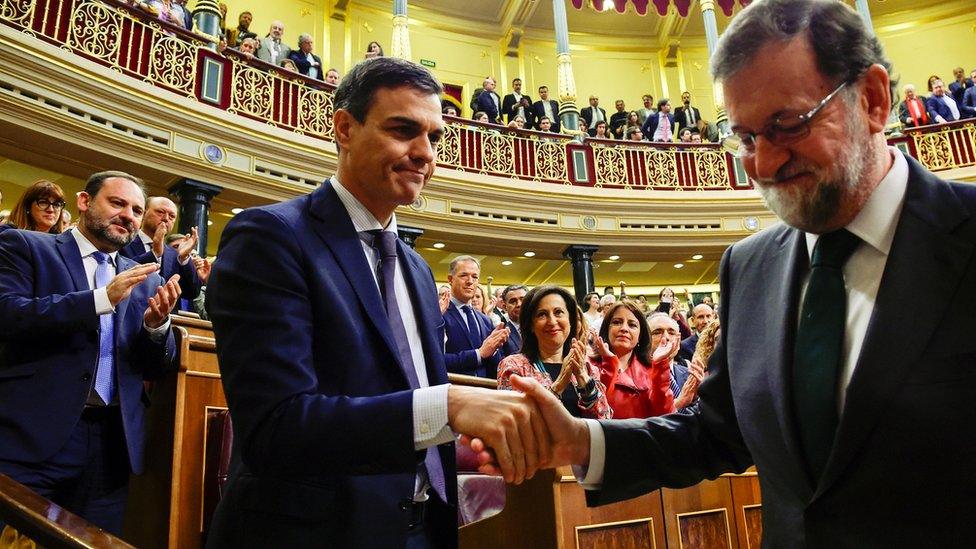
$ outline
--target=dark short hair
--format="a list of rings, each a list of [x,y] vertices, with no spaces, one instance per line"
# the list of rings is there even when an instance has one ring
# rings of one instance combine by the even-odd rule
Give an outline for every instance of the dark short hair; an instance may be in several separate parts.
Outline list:
[[[543,121],[549,121],[551,124],[552,120],[547,116],[542,116],[539,120],[540,124]]]
[[[640,332],[637,343],[633,351],[633,355],[644,365],[650,365],[650,331],[648,325],[647,320],[637,304],[628,299],[619,301],[607,310],[604,314],[603,320],[600,327],[599,336],[610,346],[609,332],[612,317],[619,309],[624,308],[631,312],[636,318],[639,325]],[[621,367],[626,367],[629,365],[621,365]]]
[[[602,121],[598,121],[594,126],[594,129],[600,126],[600,125],[607,126],[608,126],[606,122],[607,121],[600,120]]]
[[[873,64],[881,64],[891,76],[892,66],[876,36],[866,27],[860,15],[844,3],[833,0],[764,0],[751,4],[732,20],[720,39],[710,61],[713,77],[719,81],[727,80],[752,61],[760,48],[770,42],[787,42],[804,35],[815,52],[818,69],[822,75],[837,82],[853,82]],[[897,78],[891,77],[890,90],[892,101],[896,96]]]
[[[539,86],[538,90],[540,91],[544,89],[548,91],[548,86],[544,85],[540,86]]]
[[[522,284],[514,284],[506,287],[502,294],[503,301],[507,301],[507,294],[512,291],[523,290],[527,291],[527,287]]]
[[[640,127],[634,126],[630,126],[627,130],[627,136],[628,138],[633,136],[634,134],[643,132],[642,131]]]
[[[142,193],[145,200],[148,196],[144,182],[139,178],[122,171],[103,171],[91,175],[87,181],[84,190],[90,197],[95,198],[107,179],[112,178],[119,178],[128,180],[136,184]]]
[[[517,77],[512,80],[513,85],[516,81],[521,82],[522,82],[522,79],[518,77]]]
[[[668,98],[663,98],[658,101],[657,106],[658,110],[660,110],[663,106],[667,105],[670,101]]]
[[[336,110],[342,109],[348,112],[358,121],[362,123],[366,118],[377,89],[407,87],[421,92],[439,96],[443,91],[443,87],[427,69],[410,61],[392,57],[376,57],[359,62],[353,67],[342,80],[335,92],[334,103]]]
[[[528,292],[523,303],[520,318],[519,326],[522,338],[522,346],[520,352],[531,362],[541,359],[538,342],[533,330],[534,317],[541,301],[545,297],[552,294],[559,294],[565,301],[570,322],[569,336],[564,343],[563,350],[564,356],[570,352],[573,338],[578,331],[581,316],[575,299],[568,291],[561,287],[553,285],[545,285],[534,288]]]

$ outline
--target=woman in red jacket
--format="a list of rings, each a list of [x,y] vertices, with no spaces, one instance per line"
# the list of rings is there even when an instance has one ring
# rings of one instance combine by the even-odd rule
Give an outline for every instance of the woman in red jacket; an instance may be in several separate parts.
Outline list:
[[[615,419],[644,418],[662,415],[675,411],[674,396],[671,386],[670,355],[680,343],[680,339],[665,334],[651,356],[651,337],[645,317],[635,303],[625,300],[611,307],[605,316],[598,335],[594,340],[593,346],[596,353],[589,360],[600,369],[600,380],[606,388],[607,398]]]

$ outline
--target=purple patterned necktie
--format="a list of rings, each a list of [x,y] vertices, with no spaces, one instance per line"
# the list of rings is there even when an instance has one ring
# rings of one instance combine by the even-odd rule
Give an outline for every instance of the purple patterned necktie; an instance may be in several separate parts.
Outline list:
[[[99,352],[95,377],[94,388],[96,392],[107,405],[112,403],[114,395],[114,313],[99,315],[100,329],[99,342]],[[108,285],[113,276],[109,268],[109,255],[100,251],[95,251],[92,255],[97,263],[95,274],[95,289],[101,288]]]
[[[380,271],[378,275],[390,327],[393,333],[400,359],[412,390],[420,387],[419,383],[395,291],[395,272],[397,265],[397,235],[390,231],[372,230],[368,231],[373,237],[373,245],[380,253],[381,258]],[[444,474],[437,446],[426,449],[424,461],[430,483],[442,501],[447,502]]]

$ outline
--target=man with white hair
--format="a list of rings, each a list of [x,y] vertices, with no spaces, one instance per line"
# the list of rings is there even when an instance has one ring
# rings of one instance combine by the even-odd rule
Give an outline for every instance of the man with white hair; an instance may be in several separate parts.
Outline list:
[[[284,24],[280,21],[274,21],[271,25],[268,35],[260,40],[256,56],[261,60],[276,66],[279,66],[282,60],[287,59],[292,51],[290,47],[283,42]]]
[[[499,96],[495,91],[496,84],[494,79],[489,76],[484,79],[483,84],[483,88],[475,100],[474,111],[478,111],[486,113],[490,123],[497,124],[501,123],[500,115],[502,106],[502,102]]]
[[[318,56],[312,53],[313,45],[313,38],[309,33],[304,33],[299,36],[298,42],[299,50],[290,51],[289,57],[295,64],[300,73],[312,79],[323,80],[322,62]]]
[[[917,127],[927,125],[932,123],[932,118],[929,114],[926,105],[925,98],[917,95],[915,86],[912,84],[906,84],[903,89],[903,93],[905,98],[899,105],[899,119],[905,127]]]

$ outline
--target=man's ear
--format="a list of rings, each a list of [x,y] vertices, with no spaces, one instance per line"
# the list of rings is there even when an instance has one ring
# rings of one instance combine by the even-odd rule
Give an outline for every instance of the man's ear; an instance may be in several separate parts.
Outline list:
[[[889,74],[881,64],[874,64],[868,68],[864,76],[864,87],[863,96],[866,100],[869,125],[871,133],[883,132],[887,124],[892,103]]]
[[[344,109],[339,109],[334,112],[333,119],[334,138],[340,149],[346,147],[350,141],[357,128],[361,125],[350,112]]]
[[[87,192],[82,191],[77,194],[77,198],[76,205],[79,213],[86,212],[90,205],[91,197]]]

